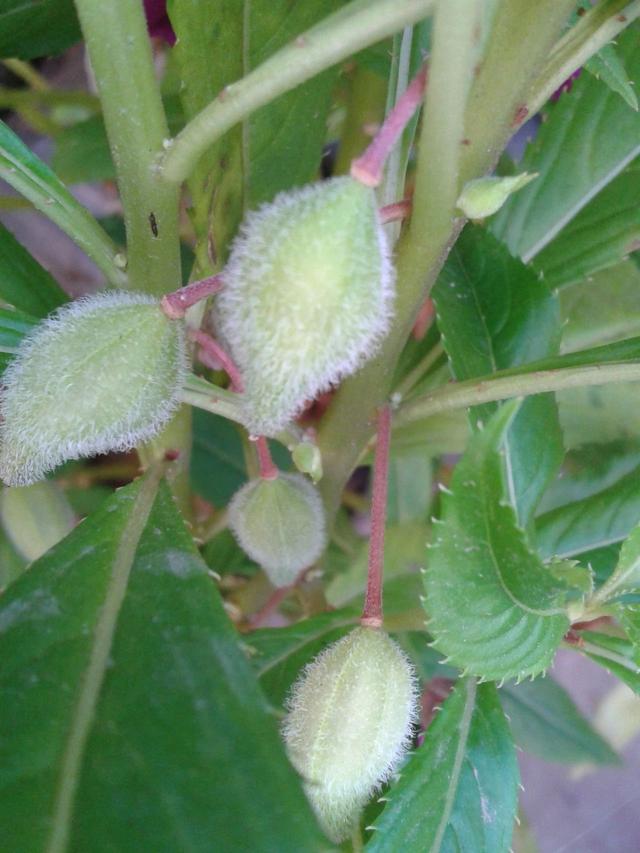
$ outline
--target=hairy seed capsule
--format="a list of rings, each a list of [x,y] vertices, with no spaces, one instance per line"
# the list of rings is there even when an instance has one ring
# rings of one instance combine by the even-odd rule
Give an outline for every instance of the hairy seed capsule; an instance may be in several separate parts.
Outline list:
[[[312,397],[358,368],[372,353],[388,329],[393,295],[393,271],[377,210],[374,191],[345,176],[279,195],[274,201],[248,216],[234,245],[224,276],[225,285],[217,301],[220,331],[241,371],[245,386],[245,418],[249,432],[274,436]]]
[[[120,292],[106,292],[70,303],[39,325],[23,341],[16,356],[3,375],[4,389],[0,403],[3,422],[0,428],[0,478],[10,485],[28,485],[43,477],[45,473],[65,461],[99,453],[126,450],[154,436],[168,420],[177,407],[187,368],[183,325],[167,320],[154,299],[143,294]]]
[[[305,790],[328,836],[338,843],[348,836],[361,811],[377,787],[389,778],[408,746],[417,703],[414,671],[404,654],[384,631],[360,627],[329,647],[308,665],[292,688],[283,733],[290,759],[305,781]]]
[[[281,473],[274,480],[253,480],[246,484],[236,493],[229,506],[229,524],[241,546],[251,558],[262,566],[274,586],[285,586],[294,582],[298,574],[317,560],[325,545],[324,510],[318,493],[312,484],[301,475]]]

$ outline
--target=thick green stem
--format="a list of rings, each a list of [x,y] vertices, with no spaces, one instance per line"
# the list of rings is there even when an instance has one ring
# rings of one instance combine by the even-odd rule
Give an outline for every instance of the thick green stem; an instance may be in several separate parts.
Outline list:
[[[367,46],[381,40],[426,17],[434,4],[433,0],[353,0],[354,1],[301,35],[290,44],[276,53],[241,80],[225,88],[217,98],[188,123],[160,160],[159,167],[167,182],[179,183],[187,178],[206,149],[229,129],[260,107]]]
[[[398,287],[394,325],[378,356],[356,375],[343,384],[323,422],[319,435],[325,473],[320,485],[329,517],[333,517],[345,482],[374,431],[376,409],[388,398],[397,361],[418,310],[434,283],[445,259],[464,222],[453,217],[454,197],[451,158],[433,151],[437,135],[441,144],[451,144],[452,135],[441,128],[431,129],[425,118],[419,148],[413,216],[409,227],[399,242],[397,255]],[[533,5],[529,0],[506,0],[498,9],[489,43],[467,101],[464,138],[458,139],[457,189],[469,179],[481,176],[492,167],[509,138],[518,104],[529,89],[532,79],[547,57],[573,6],[573,0],[547,0]],[[461,71],[455,63],[464,64],[464,52],[472,47],[461,43],[452,47],[448,56],[441,54],[443,63],[450,63],[445,80]],[[444,96],[438,95],[444,114],[429,118],[451,127],[458,120]],[[433,175],[438,162],[448,163],[449,172],[442,178]],[[427,95],[427,106],[434,97],[432,76]],[[430,68],[433,76],[435,52]]]
[[[636,381],[640,381],[640,363],[614,363],[552,370],[542,370],[520,375],[498,376],[482,380],[474,380],[446,385],[423,397],[416,398],[402,405],[395,419],[396,426],[421,420],[443,412],[516,397],[574,388]]]
[[[160,181],[152,166],[169,134],[155,74],[142,3],[138,0],[76,0],[76,5],[98,87],[110,145],[115,165],[127,232],[128,270],[131,288],[159,295],[176,289],[180,284],[180,265],[178,227],[178,190]]]

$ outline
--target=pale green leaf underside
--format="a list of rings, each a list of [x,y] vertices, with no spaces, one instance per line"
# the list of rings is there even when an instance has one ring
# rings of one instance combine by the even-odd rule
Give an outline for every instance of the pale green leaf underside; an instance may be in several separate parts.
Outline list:
[[[423,744],[410,758],[399,779],[388,792],[388,802],[374,826],[374,833],[366,847],[367,853],[492,853],[506,853],[509,849],[517,802],[518,768],[509,726],[500,707],[495,685],[478,685],[471,679],[459,683],[428,730]]]
[[[454,664],[469,673],[488,679],[522,678],[546,671],[568,626],[568,619],[556,603],[558,584],[538,557],[530,549],[524,532],[517,525],[513,508],[504,501],[505,490],[503,464],[499,448],[506,430],[517,409],[517,404],[512,403],[501,407],[484,431],[474,436],[463,459],[457,464],[452,483],[452,494],[443,496],[443,515],[435,530],[435,537],[428,552],[425,579],[428,624],[437,648]]]

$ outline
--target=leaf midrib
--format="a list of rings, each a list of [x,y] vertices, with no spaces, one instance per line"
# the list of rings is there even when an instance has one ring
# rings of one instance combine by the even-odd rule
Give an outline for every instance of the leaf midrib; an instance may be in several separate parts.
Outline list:
[[[46,848],[47,853],[64,853],[68,845],[75,798],[78,787],[86,745],[107,666],[119,614],[126,592],[129,577],[139,542],[149,517],[161,477],[161,468],[153,468],[143,482],[131,508],[129,518],[125,525],[112,563],[110,580],[107,587],[103,606],[95,630],[87,666],[82,681],[61,761],[51,821],[51,832]]]
[[[449,821],[457,793],[459,781],[466,750],[475,704],[477,689],[477,681],[472,678],[467,681],[466,688],[467,695],[464,708],[459,727],[459,738],[453,764],[450,775],[449,785],[439,824],[437,828],[433,844],[430,849],[430,853],[439,853],[442,847],[442,843]]]

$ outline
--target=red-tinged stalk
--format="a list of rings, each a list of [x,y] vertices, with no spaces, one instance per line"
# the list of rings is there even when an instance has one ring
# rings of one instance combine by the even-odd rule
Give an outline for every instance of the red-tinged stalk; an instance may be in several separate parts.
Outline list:
[[[352,162],[350,173],[353,178],[370,187],[377,187],[382,181],[384,165],[389,154],[417,109],[422,103],[427,81],[427,68],[426,64],[414,78],[387,117],[372,143],[366,150],[363,155]]]
[[[161,307],[166,316],[170,319],[175,320],[183,318],[188,308],[220,291],[223,285],[222,275],[216,275],[196,282],[166,295],[161,299]]]
[[[278,469],[272,459],[267,440],[265,436],[259,436],[253,440],[255,441],[258,459],[260,476],[262,480],[273,480],[278,478]]]
[[[231,390],[239,393],[243,393],[243,384],[242,377],[238,368],[230,356],[217,341],[205,332],[201,330],[190,330],[189,335],[192,340],[199,344],[206,353],[220,363],[231,380]]]
[[[386,405],[379,410],[376,449],[375,453],[371,516],[371,528],[368,567],[367,587],[363,612],[360,621],[364,627],[380,628],[383,623],[382,595],[384,553],[384,542],[388,485],[389,454],[391,426],[391,407]]]
[[[410,200],[403,200],[385,206],[379,209],[380,222],[383,224],[401,220],[406,218],[410,215],[412,205]]]

